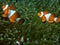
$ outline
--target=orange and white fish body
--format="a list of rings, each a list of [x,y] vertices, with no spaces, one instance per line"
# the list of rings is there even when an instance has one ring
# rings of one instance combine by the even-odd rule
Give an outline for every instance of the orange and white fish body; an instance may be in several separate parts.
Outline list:
[[[18,22],[17,23],[21,24],[24,20],[25,19],[19,18],[19,14],[14,10],[14,7],[10,6],[7,4],[8,5],[4,5],[2,6],[4,14],[3,13],[2,17],[8,17],[10,21],[10,22],[14,23]]]
[[[24,38],[23,36],[16,41],[16,45],[23,45],[24,42],[28,42],[29,40],[29,38]]]
[[[53,23],[54,22],[59,23],[60,22],[60,18],[56,17],[54,17],[54,14],[52,14],[47,11],[40,11],[42,12],[38,12],[38,16],[42,19],[42,22],[48,21],[49,23]]]

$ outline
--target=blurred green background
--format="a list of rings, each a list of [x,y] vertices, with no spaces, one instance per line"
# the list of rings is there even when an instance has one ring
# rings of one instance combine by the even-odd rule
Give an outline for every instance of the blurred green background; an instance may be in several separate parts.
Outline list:
[[[41,11],[47,10],[52,13],[56,15],[54,16],[60,17],[60,0],[17,0],[17,3],[16,0],[0,0],[0,43],[6,43],[8,45],[15,45],[16,40],[20,37],[22,36],[27,37],[28,37],[33,41],[30,43],[24,43],[24,45],[60,45],[60,23],[58,24],[55,23],[55,22],[51,24],[47,22],[46,23],[42,23],[41,18],[38,17],[37,14],[40,10]],[[3,12],[1,7],[2,7],[3,4],[7,4],[15,6],[16,9],[15,10],[19,12],[20,16],[20,17],[25,19],[25,21],[22,25],[10,23],[8,19],[3,19],[2,16]]]

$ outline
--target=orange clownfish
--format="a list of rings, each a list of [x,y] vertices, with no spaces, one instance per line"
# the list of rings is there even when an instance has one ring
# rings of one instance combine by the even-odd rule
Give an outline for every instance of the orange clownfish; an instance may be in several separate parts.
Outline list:
[[[16,8],[14,6],[10,6],[7,4],[5,5],[2,6],[2,7],[4,14],[3,13],[2,17],[8,17],[8,14],[9,10],[14,10]]]
[[[53,23],[55,21],[57,23],[59,23],[60,22],[60,18],[56,17],[53,16],[55,15],[50,13],[46,10],[44,11],[38,12],[38,16],[42,19],[42,22],[48,21],[49,23]]]
[[[1,16],[6,18],[7,17],[8,17],[10,21],[10,22],[14,23],[18,22],[17,23],[21,24],[25,21],[23,20],[25,19],[19,18],[19,14],[14,10],[16,8],[12,6],[10,6],[7,4],[8,5],[4,5],[2,6],[4,14]]]
[[[28,42],[29,40],[29,38],[24,38],[22,35],[22,37],[17,40],[19,41],[16,41],[16,45],[23,45],[24,42]]]

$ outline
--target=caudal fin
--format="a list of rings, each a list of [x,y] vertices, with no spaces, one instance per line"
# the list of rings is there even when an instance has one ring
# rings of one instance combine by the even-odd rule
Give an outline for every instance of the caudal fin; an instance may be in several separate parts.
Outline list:
[[[60,23],[60,18],[54,18],[54,20],[56,23]]]
[[[16,20],[18,24],[23,24],[24,23],[24,19],[20,18],[17,18]]]

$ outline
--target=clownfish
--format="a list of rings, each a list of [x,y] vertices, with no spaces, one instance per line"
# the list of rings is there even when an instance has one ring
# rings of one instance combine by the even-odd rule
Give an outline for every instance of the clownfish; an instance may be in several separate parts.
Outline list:
[[[22,37],[20,38],[16,41],[16,45],[23,45],[23,43],[29,41],[29,38],[26,38]]]
[[[14,23],[18,22],[16,23],[21,24],[25,21],[23,20],[25,19],[19,18],[19,16],[18,12],[15,11],[15,7],[14,6],[10,6],[7,4],[5,5],[2,6],[2,7],[4,14],[1,16],[5,18],[8,17],[10,21],[10,22]]]
[[[8,14],[9,10],[14,10],[16,8],[14,6],[10,6],[7,4],[5,5],[2,6],[2,7],[4,14],[3,13],[2,17],[8,17]]]
[[[60,18],[59,17],[55,17],[54,14],[49,13],[46,9],[45,11],[38,12],[38,16],[42,19],[42,22],[44,22],[48,21],[50,23],[57,22],[55,23],[60,23]]]

